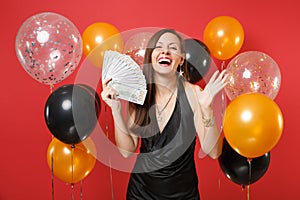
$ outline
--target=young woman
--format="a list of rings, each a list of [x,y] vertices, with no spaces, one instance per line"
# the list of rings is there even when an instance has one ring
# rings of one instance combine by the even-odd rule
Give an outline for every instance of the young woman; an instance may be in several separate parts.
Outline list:
[[[185,59],[185,52],[183,40],[179,33],[171,29],[164,29],[155,33],[149,41],[144,60],[143,70],[147,83],[147,95],[143,106],[129,102],[129,120],[125,122],[122,116],[122,108],[116,91],[107,85],[111,79],[104,82],[101,97],[111,108],[114,120],[115,136],[115,140],[118,147],[123,156],[127,157],[136,151],[140,140],[140,148],[138,156],[130,177],[127,192],[127,200],[140,199],[150,200],[151,199],[184,199],[195,200],[200,199],[198,188],[198,179],[195,166],[194,155],[195,145],[197,137],[204,152],[214,159],[221,155],[222,139],[214,121],[213,111],[211,106],[215,96],[226,84],[226,79],[225,70],[220,73],[216,70],[203,91],[199,86],[188,82],[188,76],[187,67]]]

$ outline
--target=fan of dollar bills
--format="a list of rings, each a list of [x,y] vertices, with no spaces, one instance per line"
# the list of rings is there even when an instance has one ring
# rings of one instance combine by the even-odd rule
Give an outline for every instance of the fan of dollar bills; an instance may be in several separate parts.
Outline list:
[[[119,93],[119,98],[135,103],[143,105],[147,93],[146,86],[146,81],[144,76],[140,67],[130,56],[118,52],[116,51],[108,50],[104,52],[104,56],[102,72],[102,83],[109,78],[113,79],[107,84],[113,88]]]

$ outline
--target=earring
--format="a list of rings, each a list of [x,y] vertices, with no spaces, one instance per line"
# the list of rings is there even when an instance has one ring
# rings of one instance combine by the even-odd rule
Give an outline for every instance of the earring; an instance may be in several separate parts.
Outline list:
[[[180,66],[179,77],[183,77],[184,71],[182,70],[182,66]]]

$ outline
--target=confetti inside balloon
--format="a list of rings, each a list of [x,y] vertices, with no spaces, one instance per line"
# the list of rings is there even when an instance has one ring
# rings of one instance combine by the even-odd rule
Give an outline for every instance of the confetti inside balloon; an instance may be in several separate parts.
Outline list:
[[[273,99],[276,97],[279,91],[281,82],[281,75],[280,70],[277,64],[271,57],[264,53],[256,51],[249,51],[240,54],[233,58],[230,62],[227,67],[227,71],[229,75],[229,84],[225,87],[225,91],[229,99],[232,100],[238,96],[245,93],[260,93],[265,95]]]
[[[144,61],[144,56],[148,41],[153,34],[154,33],[148,32],[140,32],[133,35],[126,41],[124,49],[124,53],[128,55],[137,63],[138,63],[141,67]]]
[[[72,73],[79,64],[82,54],[82,41],[80,33],[74,24],[70,20],[63,16],[55,13],[47,12],[43,12],[32,16],[23,23],[17,33],[15,44],[16,52],[19,62],[27,73],[33,78],[39,82],[44,84],[51,85],[58,83],[68,77]]]

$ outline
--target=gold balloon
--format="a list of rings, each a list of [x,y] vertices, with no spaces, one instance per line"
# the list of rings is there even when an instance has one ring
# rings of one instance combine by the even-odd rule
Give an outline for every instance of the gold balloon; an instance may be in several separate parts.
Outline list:
[[[220,60],[226,60],[234,56],[240,49],[244,41],[244,31],[242,26],[238,20],[232,17],[228,16],[218,16],[210,21],[206,26],[204,32],[204,42],[208,47],[212,55],[216,58]]]
[[[74,146],[62,142],[55,138],[54,137],[48,147],[47,154],[47,160],[49,168],[53,171],[54,176],[65,182],[70,184],[78,182],[86,177],[93,169],[96,162],[96,148],[94,143],[92,139],[88,137],[84,142],[79,143]]]
[[[246,93],[248,94],[243,94],[234,99],[227,107],[224,114],[223,123],[223,127],[224,135],[230,145],[236,152],[245,157],[250,158],[258,157],[270,151],[278,142],[282,134],[284,121],[281,110],[273,100],[265,95],[258,93]]]
[[[111,24],[103,22],[97,22],[88,26],[84,31],[82,36],[83,44],[83,53],[91,63],[98,67],[102,68],[104,52],[107,50],[112,50],[117,51],[122,53],[123,51],[124,44],[123,39],[119,31],[116,27]]]

